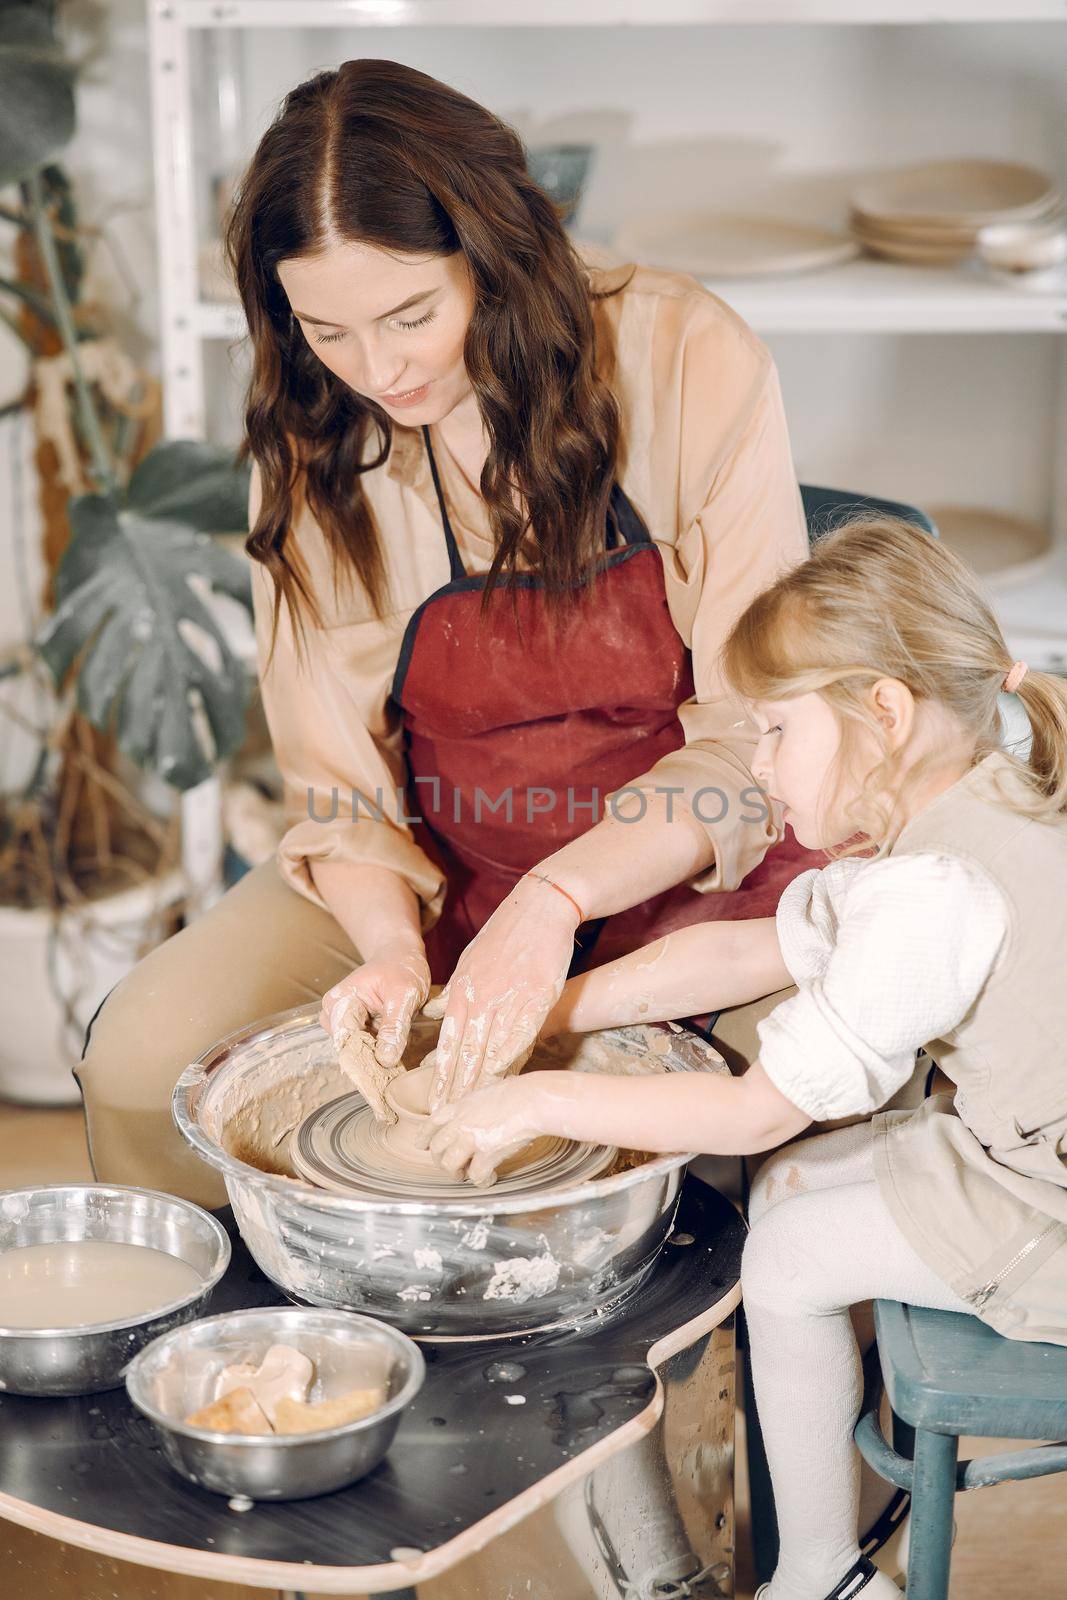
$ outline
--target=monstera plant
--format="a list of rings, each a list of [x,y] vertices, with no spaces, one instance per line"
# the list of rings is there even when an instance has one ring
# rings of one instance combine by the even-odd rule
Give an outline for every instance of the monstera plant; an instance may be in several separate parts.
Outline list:
[[[124,753],[180,790],[198,784],[242,741],[247,678],[202,594],[207,587],[248,604],[248,573],[235,558],[204,533],[238,528],[246,510],[247,482],[213,447],[187,441],[157,446],[136,469],[126,490],[82,496],[69,508],[73,535],[56,574],[56,609],[37,640],[38,649],[58,685],[75,673],[77,707],[97,728],[112,728]]]
[[[181,792],[205,780],[243,740],[248,676],[231,649],[212,596],[250,608],[247,566],[212,536],[244,527],[248,474],[229,451],[198,442],[130,443],[132,407],[112,404],[117,351],[96,308],[78,303],[83,267],[75,195],[58,162],[75,129],[75,68],[59,42],[55,0],[0,0],[0,190],[0,228],[11,230],[11,266],[0,266],[0,320],[31,352],[31,386],[40,396],[45,369],[62,375],[60,394],[68,440],[66,491],[59,494],[61,535],[51,563],[50,612],[34,637],[0,655],[0,692],[19,673],[44,672],[54,691],[49,726],[20,724],[40,748],[15,788],[0,786],[0,962],[13,975],[27,1014],[4,1019],[11,1049],[0,1043],[0,1093],[23,1099],[70,1098],[69,1057],[91,1008],[116,978],[114,967],[85,972],[93,920],[130,923],[119,903],[163,878],[176,882],[175,824],[129,780],[129,762]],[[62,1033],[62,1093],[45,1083],[44,1047],[26,1037],[39,1001],[27,970],[35,917],[40,920],[40,959],[53,991],[64,963],[63,928],[75,927],[67,964],[77,975],[54,996],[60,1012],[45,1028]],[[5,1059],[41,1074],[35,1087],[5,1081]],[[153,938],[134,930],[127,967]],[[0,719],[21,713],[0,693]]]
[[[74,132],[72,73],[54,35],[54,4],[0,0],[0,182],[18,184],[47,278],[46,312],[53,318],[71,365],[77,419],[89,456],[88,470],[97,492],[74,499],[68,510],[72,536],[55,578],[56,611],[39,641],[40,652],[59,685],[75,672],[78,709],[97,727],[114,730],[121,750],[181,790],[201,782],[240,741],[244,724],[245,675],[191,579],[249,604],[245,567],[208,536],[243,525],[248,480],[229,452],[190,442],[160,443],[137,467],[126,488],[120,486],[85,372],[42,174]],[[20,286],[0,277],[0,298]]]

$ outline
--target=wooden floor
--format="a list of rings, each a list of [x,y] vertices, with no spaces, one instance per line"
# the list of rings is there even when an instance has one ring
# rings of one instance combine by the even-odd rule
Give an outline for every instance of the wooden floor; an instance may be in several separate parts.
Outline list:
[[[957,1507],[958,1536],[953,1558],[951,1600],[1067,1600],[1067,1474],[1023,1483],[1001,1485],[959,1497]],[[101,1558],[0,1521],[0,1593],[4,1600],[170,1600],[254,1600],[272,1592],[191,1579]],[[91,1178],[80,1109],[33,1110],[0,1103],[0,1182],[5,1188],[40,1182],[78,1181]],[[738,1556],[738,1600],[752,1600],[745,1484],[743,1419],[739,1419],[737,1488]],[[964,1440],[963,1454],[971,1456],[1011,1447],[1005,1441]],[[433,1600],[433,1584],[419,1590],[419,1600]],[[587,1600],[581,1596],[557,1595],[553,1600]]]

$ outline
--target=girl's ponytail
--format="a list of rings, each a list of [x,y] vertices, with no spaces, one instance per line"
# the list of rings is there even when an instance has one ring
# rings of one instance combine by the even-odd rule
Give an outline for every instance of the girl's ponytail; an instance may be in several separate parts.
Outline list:
[[[1042,815],[1067,814],[1067,680],[1042,672],[1027,670],[1015,692],[1027,713],[1031,730],[1031,746],[1027,764],[1033,775],[1034,787],[1040,790],[1043,800],[1038,809]]]

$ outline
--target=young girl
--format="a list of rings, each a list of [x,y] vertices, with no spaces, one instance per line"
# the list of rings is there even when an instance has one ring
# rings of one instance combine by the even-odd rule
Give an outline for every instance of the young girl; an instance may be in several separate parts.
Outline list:
[[[741,1077],[618,1078],[541,1071],[484,1088],[439,1110],[432,1149],[445,1166],[485,1183],[502,1157],[542,1132],[664,1152],[759,1153],[793,1139],[813,1122],[876,1112],[908,1078],[924,1045],[957,1087],[913,1112],[891,1112],[790,1145],[763,1164],[753,1188],[742,1281],[756,1394],[771,1469],[781,1537],[780,1562],[764,1600],[891,1595],[897,1587],[858,1553],[858,1459],[851,1440],[861,1396],[861,1366],[848,1308],[876,1296],[978,1315],[1008,1337],[1067,1344],[1067,1083],[1062,1066],[1067,1003],[1061,968],[1067,940],[1067,684],[1012,662],[993,616],[964,565],[946,549],[906,523],[856,522],[824,540],[805,564],[785,575],[743,613],[725,645],[725,675],[753,710],[762,732],[752,772],[807,846],[832,849],[831,864],[798,877],[784,892],[775,919],[695,926],[568,984],[550,1019],[550,1031],[590,1029],[732,1005],[796,982],[798,989],[760,1024],[760,1059]],[[1018,693],[1033,729],[1028,764],[1000,749],[998,694]]]

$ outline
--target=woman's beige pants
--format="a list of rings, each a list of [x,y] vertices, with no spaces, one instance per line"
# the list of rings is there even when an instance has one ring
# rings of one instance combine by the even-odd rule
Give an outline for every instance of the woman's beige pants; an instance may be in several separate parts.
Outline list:
[[[227,1034],[269,1015],[316,1000],[358,964],[359,955],[335,920],[286,884],[272,861],[249,872],[206,913],[145,957],[111,993],[92,1024],[88,1048],[75,1074],[83,1094],[91,1162],[97,1180],[160,1189],[212,1208],[227,1203],[221,1178],[186,1146],[171,1120],[172,1088],[187,1065]],[[791,989],[721,1015],[714,1039],[736,1072],[756,1058],[756,1025]]]

